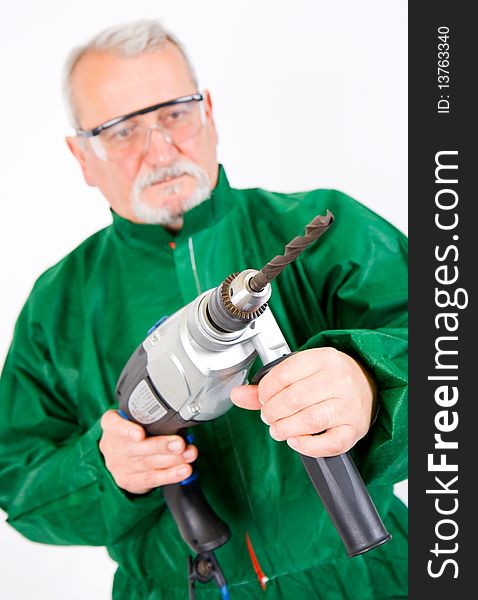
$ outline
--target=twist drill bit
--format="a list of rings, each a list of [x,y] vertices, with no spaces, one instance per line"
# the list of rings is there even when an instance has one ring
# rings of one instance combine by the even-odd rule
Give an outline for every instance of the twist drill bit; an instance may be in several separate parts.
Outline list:
[[[296,237],[290,242],[285,247],[284,255],[278,255],[265,265],[257,274],[253,276],[249,282],[249,286],[251,290],[257,293],[263,290],[267,284],[277,277],[287,265],[294,261],[300,254],[328,229],[335,218],[328,209],[325,216],[318,215],[305,227],[305,235]]]

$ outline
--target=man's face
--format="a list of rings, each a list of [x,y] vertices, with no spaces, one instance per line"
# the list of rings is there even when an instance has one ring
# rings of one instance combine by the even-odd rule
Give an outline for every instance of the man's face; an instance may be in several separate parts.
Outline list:
[[[170,215],[169,223],[156,219],[172,229],[179,229],[182,225],[182,213],[209,195],[217,180],[218,168],[216,151],[217,137],[212,115],[210,97],[205,95],[205,124],[194,137],[179,145],[168,142],[158,130],[153,129],[150,134],[150,143],[145,153],[116,160],[103,160],[96,155],[88,140],[81,138],[67,138],[68,145],[80,163],[87,183],[100,189],[116,213],[130,220],[138,222],[155,221],[147,215]],[[163,49],[133,57],[123,57],[107,52],[91,52],[82,57],[76,66],[71,79],[72,93],[80,128],[89,130],[109,120],[153,105],[197,92],[183,56],[173,44],[167,43]],[[143,124],[154,126],[156,112],[141,116]]]

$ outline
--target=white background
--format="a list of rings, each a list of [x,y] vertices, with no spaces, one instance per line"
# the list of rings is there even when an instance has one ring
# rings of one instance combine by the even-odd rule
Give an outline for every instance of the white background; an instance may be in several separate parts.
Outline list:
[[[71,132],[64,112],[61,93],[62,64],[72,46],[80,44],[104,27],[139,18],[159,18],[183,40],[194,62],[202,86],[211,90],[220,140],[219,153],[233,187],[257,186],[279,191],[296,191],[329,186],[349,193],[407,233],[407,0],[336,0],[253,1],[185,0],[176,3],[147,0],[104,2],[90,0],[74,3],[51,0],[25,0],[2,6],[0,15],[1,75],[0,113],[1,117],[0,160],[2,171],[2,210],[0,224],[0,273],[2,284],[0,319],[0,363],[6,355],[16,317],[36,277],[96,230],[110,222],[107,204],[97,190],[85,186],[79,169],[62,139]],[[115,566],[102,548],[52,547],[30,543],[0,520],[0,597],[10,600],[33,598],[37,600],[108,600]],[[407,485],[405,481],[397,487],[397,494],[407,501]]]

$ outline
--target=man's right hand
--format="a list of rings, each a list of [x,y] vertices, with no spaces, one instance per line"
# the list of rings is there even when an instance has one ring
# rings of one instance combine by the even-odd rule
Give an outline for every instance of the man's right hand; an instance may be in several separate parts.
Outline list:
[[[191,463],[197,458],[197,448],[193,445],[187,445],[183,438],[177,435],[147,437],[145,431],[140,425],[123,419],[116,410],[108,410],[101,419],[101,425],[103,432],[99,445],[100,450],[104,457],[106,466],[112,475],[117,485],[124,490],[134,494],[143,494],[148,492],[152,489],[160,486],[179,482],[191,475],[192,471]]]

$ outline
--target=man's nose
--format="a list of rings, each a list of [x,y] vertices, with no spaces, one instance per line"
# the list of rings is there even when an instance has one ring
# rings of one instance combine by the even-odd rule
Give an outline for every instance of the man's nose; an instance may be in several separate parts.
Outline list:
[[[177,156],[178,152],[175,146],[172,142],[167,133],[162,131],[158,126],[150,127],[147,133],[147,137],[145,143],[144,156],[144,160],[151,164],[167,165],[174,161]]]

